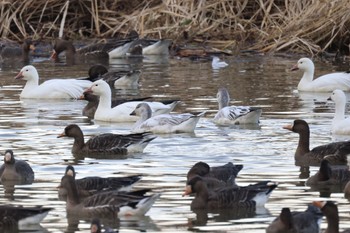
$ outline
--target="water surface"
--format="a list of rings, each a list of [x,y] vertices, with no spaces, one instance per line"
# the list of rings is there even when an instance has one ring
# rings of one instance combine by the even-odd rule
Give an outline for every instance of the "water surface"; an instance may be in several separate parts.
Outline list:
[[[109,70],[128,69],[140,69],[142,73],[139,88],[128,90],[115,90],[115,95],[126,97],[141,97],[152,96],[156,100],[180,99],[181,103],[174,111],[179,112],[194,112],[207,111],[205,117],[200,120],[194,134],[160,135],[148,145],[143,153],[129,155],[126,159],[111,159],[75,158],[70,151],[73,140],[66,138],[57,138],[67,124],[76,123],[81,127],[87,138],[92,135],[106,132],[119,133],[128,133],[133,124],[95,122],[84,117],[81,112],[86,103],[81,100],[60,101],[20,100],[19,95],[25,82],[12,79],[23,65],[17,63],[3,65],[0,71],[0,152],[13,148],[17,158],[28,160],[35,172],[35,182],[30,185],[18,185],[13,188],[0,185],[0,203],[20,204],[25,206],[42,205],[54,208],[40,225],[29,231],[48,232],[88,232],[89,222],[84,220],[77,221],[66,218],[65,202],[58,200],[57,187],[67,164],[73,164],[77,172],[77,178],[94,175],[103,176],[122,176],[142,174],[142,179],[134,188],[152,188],[153,192],[162,192],[161,197],[144,218],[113,221],[107,223],[123,232],[190,232],[194,231],[215,232],[264,232],[266,227],[280,212],[282,207],[289,207],[293,210],[306,210],[306,205],[315,200],[328,199],[338,202],[342,229],[349,227],[349,205],[341,192],[329,193],[321,193],[304,185],[306,178],[317,171],[319,167],[312,167],[302,171],[294,163],[294,153],[298,140],[298,135],[282,129],[284,125],[292,123],[294,119],[300,118],[306,120],[311,126],[311,147],[331,142],[335,140],[330,133],[330,126],[334,111],[334,104],[326,100],[330,94],[299,94],[295,90],[302,73],[288,71],[300,57],[278,56],[266,56],[254,54],[228,57],[223,58],[229,63],[228,67],[218,70],[213,70],[209,61],[191,61],[187,59],[150,57],[142,59],[114,60],[109,61]],[[238,184],[245,185],[264,180],[271,180],[279,183],[278,188],[274,191],[265,207],[252,213],[195,214],[190,209],[191,197],[182,197],[187,172],[192,165],[201,160],[212,166],[221,165],[230,161],[244,166],[237,179]],[[227,87],[231,94],[232,104],[258,106],[264,109],[259,126],[242,126],[218,127],[210,121],[217,110],[216,94],[218,87]],[[45,59],[36,59],[31,63],[37,67],[42,81],[54,78],[74,78],[86,76],[90,64],[79,64],[72,66],[57,64]],[[333,71],[346,69],[342,65],[316,61],[316,75]],[[327,227],[324,220],[321,227]]]

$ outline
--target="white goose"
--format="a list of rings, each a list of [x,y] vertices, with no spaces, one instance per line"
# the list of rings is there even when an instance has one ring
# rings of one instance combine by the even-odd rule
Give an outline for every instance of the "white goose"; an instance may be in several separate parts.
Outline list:
[[[217,99],[219,106],[219,110],[216,114],[213,120],[215,124],[222,125],[245,124],[258,124],[262,111],[262,109],[257,107],[243,106],[229,106],[230,98],[227,88],[219,88],[217,95]]]
[[[330,92],[336,89],[338,89],[346,91],[350,91],[350,73],[346,72],[339,72],[327,74],[321,76],[314,80],[314,71],[315,69],[314,64],[311,59],[307,58],[301,58],[297,63],[291,70],[302,70],[304,73],[298,85],[298,91],[321,92]]]
[[[334,117],[332,121],[332,126],[331,128],[332,134],[340,134],[338,135],[350,134],[350,118],[345,118],[346,97],[345,93],[341,90],[334,90],[328,100],[331,100],[335,102],[335,113]]]
[[[20,95],[20,98],[41,99],[72,99],[70,98],[78,99],[82,94],[84,90],[90,86],[92,82],[87,80],[67,79],[54,79],[46,81],[39,85],[39,75],[36,68],[31,65],[24,66],[14,79],[22,79],[27,81]]]
[[[224,61],[220,61],[220,59],[221,58],[214,56],[212,60],[212,68],[214,69],[218,69],[223,68],[227,66],[229,65]]]
[[[138,133],[145,132],[162,133],[166,134],[173,133],[193,133],[196,126],[200,118],[205,112],[195,115],[189,113],[177,114],[163,114],[157,115],[152,117],[151,107],[146,103],[140,103],[130,115],[135,115],[140,116],[139,120],[138,120],[133,127],[132,132]]]
[[[132,101],[123,103],[112,108],[111,105],[111,97],[112,95],[110,87],[104,80],[98,80],[92,83],[91,87],[86,90],[85,91],[96,95],[100,97],[99,103],[96,110],[94,117],[95,120],[110,122],[128,122],[137,121],[140,117],[129,115],[136,107],[142,101]],[[150,106],[154,115],[160,115],[158,114],[168,113],[172,111],[178,103],[180,101],[175,101],[169,104],[164,104],[160,102],[154,102],[147,102]]]

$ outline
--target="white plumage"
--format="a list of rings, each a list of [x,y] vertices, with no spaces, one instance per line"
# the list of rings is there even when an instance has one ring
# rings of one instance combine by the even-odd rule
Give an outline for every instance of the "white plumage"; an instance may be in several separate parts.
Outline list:
[[[220,61],[220,58],[218,57],[213,57],[212,62],[212,67],[213,69],[217,69],[222,68],[228,66],[228,64],[224,61]]]
[[[345,93],[341,90],[334,90],[328,100],[331,100],[335,102],[335,113],[332,122],[331,130],[332,134],[338,134],[342,135],[346,134],[350,134],[350,118],[345,118],[346,97]]]

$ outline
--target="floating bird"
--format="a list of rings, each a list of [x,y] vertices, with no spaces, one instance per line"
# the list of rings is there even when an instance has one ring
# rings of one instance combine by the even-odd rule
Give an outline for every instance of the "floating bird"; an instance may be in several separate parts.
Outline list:
[[[130,115],[130,114],[136,107],[141,102],[133,101],[123,103],[114,107],[111,107],[111,94],[112,96],[111,90],[109,86],[105,81],[101,80],[97,80],[85,91],[96,95],[100,97],[99,103],[95,113],[94,118],[96,120],[110,122],[127,122],[134,121],[138,120],[138,117]],[[153,115],[157,115],[171,112],[175,107],[178,103],[178,101],[175,101],[169,104],[164,104],[160,102],[147,102],[151,108]]]
[[[350,153],[350,141],[345,141],[329,143],[327,144],[318,146],[310,150],[309,146],[310,142],[310,132],[308,123],[306,121],[297,119],[299,120],[294,120],[293,124],[284,126],[283,128],[299,134],[299,140],[297,148],[294,157],[297,165],[312,166],[317,166],[321,164],[322,159],[326,159],[332,164],[343,165],[347,164],[347,157]]]
[[[87,141],[85,143],[83,133],[78,125],[74,124],[69,124],[64,130],[58,137],[73,137],[74,141],[72,149],[72,154],[76,155],[91,156],[95,157],[109,155],[124,155],[128,153],[135,152],[142,152],[149,142],[155,139],[156,137],[150,133],[120,134],[106,133],[97,135],[92,137]]]
[[[4,163],[0,168],[0,179],[2,182],[7,181],[13,181],[18,182],[22,184],[29,184],[33,183],[34,179],[34,172],[31,167],[27,162],[23,160],[19,160],[15,159],[14,154],[12,150],[6,150],[4,156]]]
[[[280,215],[266,228],[266,233],[319,233],[320,229],[320,223],[322,219],[323,215],[321,211],[316,207],[310,204],[307,209],[303,212],[295,211],[291,212],[289,208],[282,208]]]
[[[215,124],[223,125],[246,124],[258,124],[263,109],[257,107],[243,106],[229,106],[230,98],[227,88],[218,88],[217,99],[219,105],[219,109],[215,116],[213,120]]]
[[[298,91],[319,92],[330,92],[336,89],[340,89],[346,91],[350,90],[350,72],[341,72],[326,74],[315,79],[314,78],[314,72],[315,68],[314,64],[311,59],[307,58],[302,58],[298,60],[296,65],[291,68],[292,71],[301,69],[304,73],[298,85]]]
[[[350,134],[350,118],[345,118],[346,97],[344,92],[343,91],[338,89],[339,90],[334,90],[328,100],[331,100],[335,102],[335,113],[332,122],[331,130],[332,134],[344,135],[345,134]]]
[[[149,105],[145,102],[146,103],[139,103],[131,114],[131,115],[135,115],[140,117],[138,121],[134,125],[131,132],[148,132],[169,134],[170,133],[193,133],[198,122],[200,118],[205,112],[203,112],[197,115],[192,114],[188,113],[176,114],[163,114],[157,115],[152,117],[152,111]]]
[[[53,79],[46,81],[39,85],[39,75],[37,70],[33,65],[29,65],[22,68],[15,78],[16,79],[25,80],[26,83],[20,95],[20,98],[37,99],[78,99],[83,93],[84,89],[88,88],[91,84],[91,81],[74,79]]]
[[[223,68],[229,65],[224,61],[221,61],[219,57],[214,56],[212,60],[212,68],[214,69],[218,69]]]

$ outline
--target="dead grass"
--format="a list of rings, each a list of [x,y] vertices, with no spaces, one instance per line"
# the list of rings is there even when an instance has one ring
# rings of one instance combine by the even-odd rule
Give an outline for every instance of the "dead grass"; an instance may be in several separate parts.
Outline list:
[[[156,38],[172,38],[175,42],[194,41],[205,43],[213,43],[222,48],[232,48],[249,49],[267,52],[287,51],[294,52],[305,52],[311,54],[315,54],[325,51],[334,51],[341,50],[349,54],[350,0],[336,0],[332,1],[322,0],[198,0],[191,1],[185,0],[107,0],[103,1],[95,0],[72,0],[64,2],[59,0],[34,0],[20,1],[0,0],[0,37],[15,40],[20,40],[30,36],[34,38],[53,38],[63,34],[75,39],[82,39],[88,37],[98,38],[113,37],[123,37],[133,30],[137,31],[141,37]]]

